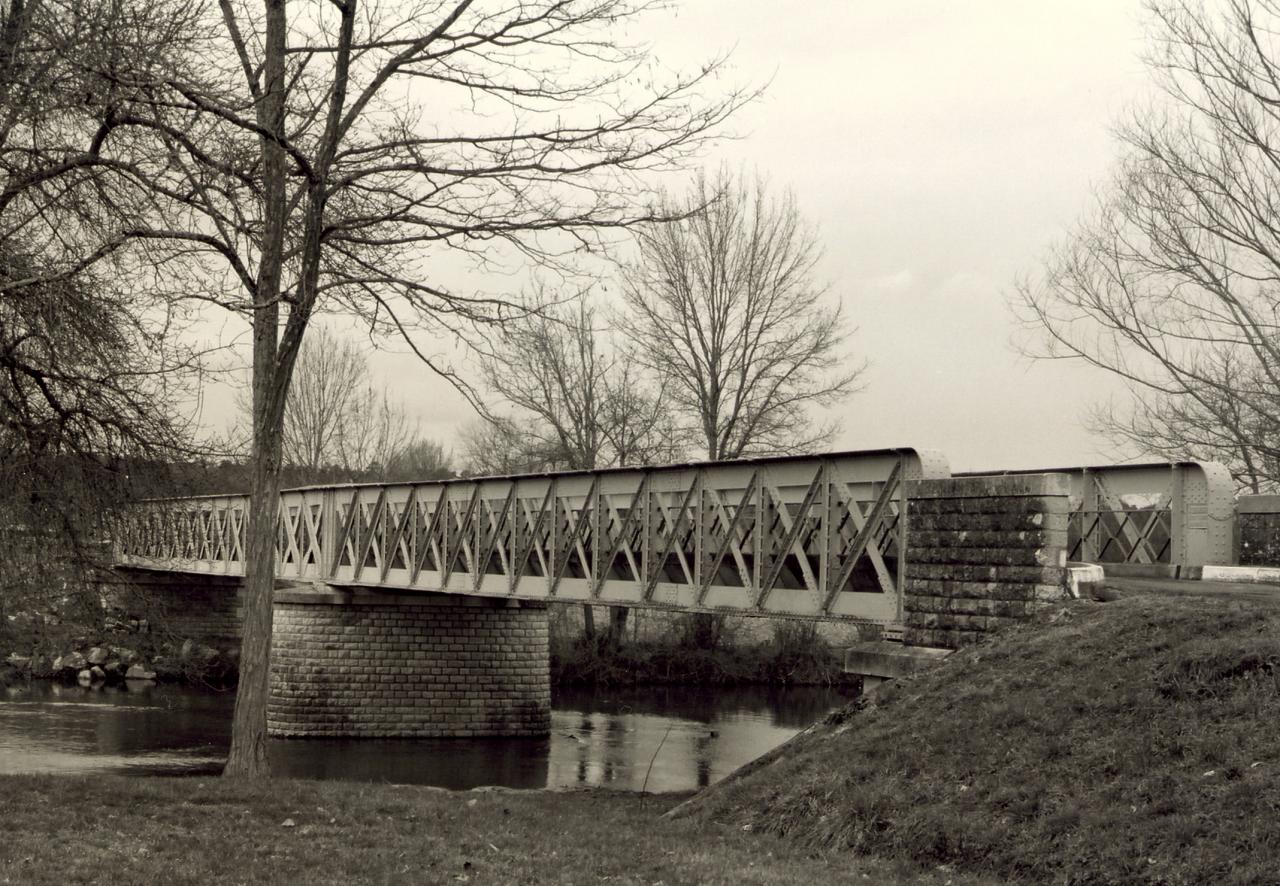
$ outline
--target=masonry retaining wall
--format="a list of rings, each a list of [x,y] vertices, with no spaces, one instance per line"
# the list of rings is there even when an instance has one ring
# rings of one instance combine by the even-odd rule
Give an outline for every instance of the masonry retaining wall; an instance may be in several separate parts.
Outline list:
[[[1020,620],[1066,595],[1066,557],[1069,479],[1064,473],[916,480],[908,486],[908,550],[905,596],[905,644],[956,649],[1012,622]]]
[[[242,578],[118,568],[111,581],[103,586],[104,596],[124,609],[131,617],[147,619],[153,631],[217,646],[237,646],[242,635],[244,595]]]
[[[268,727],[272,734],[286,736],[441,737],[546,735],[550,728],[550,685],[547,612],[544,604],[442,595],[343,592],[327,593],[277,591],[275,608]]]

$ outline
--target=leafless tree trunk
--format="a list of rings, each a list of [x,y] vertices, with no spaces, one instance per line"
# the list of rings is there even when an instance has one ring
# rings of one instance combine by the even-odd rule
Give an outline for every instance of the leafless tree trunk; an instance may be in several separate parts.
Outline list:
[[[702,176],[684,200],[668,200],[662,209],[679,220],[644,227],[638,232],[639,259],[622,267],[622,292],[628,311],[620,320],[633,344],[633,358],[666,375],[665,400],[687,423],[686,430],[710,460],[809,450],[833,436],[833,425],[814,427],[808,408],[836,404],[855,391],[863,365],[851,364],[843,349],[846,335],[840,305],[828,303],[826,289],[814,279],[820,251],[815,234],[803,224],[792,195],[770,198],[764,181],[736,178],[722,169],[712,181]]]
[[[1150,5],[1157,33],[1150,64],[1164,96],[1132,114],[1119,130],[1124,152],[1111,185],[1100,196],[1096,211],[1073,231],[1036,276],[1018,282],[1014,302],[1034,336],[1026,350],[1037,357],[1079,359],[1121,377],[1134,395],[1131,409],[1101,408],[1094,425],[1142,451],[1171,457],[1214,459],[1228,464],[1243,488],[1263,489],[1280,480],[1280,329],[1276,317],[1280,306],[1280,228],[1276,223],[1276,195],[1280,182],[1280,62],[1273,37],[1280,24],[1280,6],[1271,0],[1231,0],[1219,7],[1161,0]]]
[[[253,432],[251,453],[252,477],[245,569],[244,621],[238,688],[233,716],[232,739],[224,772],[229,777],[254,775],[268,771],[266,715],[273,616],[275,534],[280,488],[283,419],[292,364],[302,341],[297,322],[290,322],[289,349],[281,353],[279,335],[286,225],[290,219],[286,199],[286,105],[285,54],[289,35],[285,0],[265,0],[261,78],[249,72],[247,55],[241,50],[249,85],[254,93],[257,131],[262,164],[262,220],[261,255],[256,285],[252,291],[253,372],[252,381]],[[228,30],[236,32],[235,20],[228,1],[223,4]],[[308,229],[314,222],[314,209],[305,216]],[[304,325],[309,310],[304,309],[300,315]]]
[[[641,206],[642,173],[676,166],[751,95],[741,91],[710,95],[718,61],[691,76],[658,77],[632,94],[621,87],[646,50],[616,43],[617,27],[646,10],[645,0],[540,0],[495,6],[464,0],[367,5],[355,0],[285,6],[284,0],[218,0],[216,20],[199,22],[190,35],[196,62],[176,63],[168,73],[134,82],[126,70],[115,75],[134,91],[113,119],[113,132],[147,148],[129,155],[144,166],[158,221],[126,232],[149,246],[151,261],[179,274],[185,297],[232,310],[250,320],[253,332],[253,471],[244,648],[228,776],[266,773],[265,713],[271,622],[272,554],[286,396],[304,336],[317,307],[357,314],[374,334],[401,335],[427,365],[469,390],[448,366],[434,359],[419,335],[474,336],[524,310],[505,297],[446,289],[427,273],[428,257],[455,250],[497,265],[531,258],[559,266],[577,245],[599,245],[604,232],[660,217]]]

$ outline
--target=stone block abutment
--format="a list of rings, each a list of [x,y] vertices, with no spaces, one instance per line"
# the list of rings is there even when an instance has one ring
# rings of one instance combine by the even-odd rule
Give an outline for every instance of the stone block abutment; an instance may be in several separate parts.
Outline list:
[[[1067,556],[1070,478],[1062,472],[920,480],[908,484],[907,565],[903,597],[904,625],[902,643],[876,642],[860,643],[846,651],[845,671],[863,676],[864,691],[939,661],[949,651],[978,640],[1008,624],[1023,620],[1068,595]]]
[[[1011,622],[1022,620],[1067,595],[1067,552],[1070,480],[1066,474],[1049,473],[921,480],[908,485],[908,533],[904,640],[907,645],[957,648]]]
[[[242,633],[244,597],[242,578],[117,567],[109,578],[100,583],[104,600],[123,610],[129,618],[145,620],[150,630],[170,638],[189,639],[220,648],[238,648]]]

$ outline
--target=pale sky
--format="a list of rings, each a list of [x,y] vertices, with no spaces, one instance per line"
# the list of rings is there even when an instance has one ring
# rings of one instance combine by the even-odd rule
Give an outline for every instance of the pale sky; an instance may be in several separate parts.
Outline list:
[[[718,146],[706,161],[758,168],[775,186],[792,188],[802,215],[818,226],[825,251],[822,273],[858,328],[849,351],[872,362],[866,389],[837,412],[844,425],[836,449],[909,446],[942,450],[954,470],[1049,467],[1114,461],[1116,453],[1081,427],[1089,405],[1122,392],[1108,376],[1080,365],[1026,361],[1011,346],[1018,333],[1007,303],[1016,275],[1035,271],[1038,259],[1089,206],[1095,187],[1105,182],[1118,151],[1110,127],[1150,87],[1143,62],[1145,19],[1139,0],[901,0],[812,0],[804,4],[735,0],[690,0],[649,22],[657,56],[670,66],[691,65],[720,50],[732,50],[732,75],[740,82],[772,81],[764,100],[744,110],[731,126],[740,138]],[[379,354],[372,361],[429,435],[452,447],[457,427],[472,416],[466,402],[412,358]],[[204,419],[214,427],[224,423],[225,398],[211,393]]]

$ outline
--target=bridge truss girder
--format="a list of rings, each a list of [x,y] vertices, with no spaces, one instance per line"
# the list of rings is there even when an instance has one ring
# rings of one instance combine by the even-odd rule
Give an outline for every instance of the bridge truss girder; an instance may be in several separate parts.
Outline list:
[[[691,610],[833,618],[884,624],[901,621],[906,545],[906,482],[950,475],[945,461],[936,453],[898,450],[410,484],[317,487],[283,492],[277,526],[276,577],[285,580],[539,600],[563,600]],[[136,506],[118,532],[118,559],[125,565],[228,575],[243,574],[248,504],[247,495],[147,501]]]

